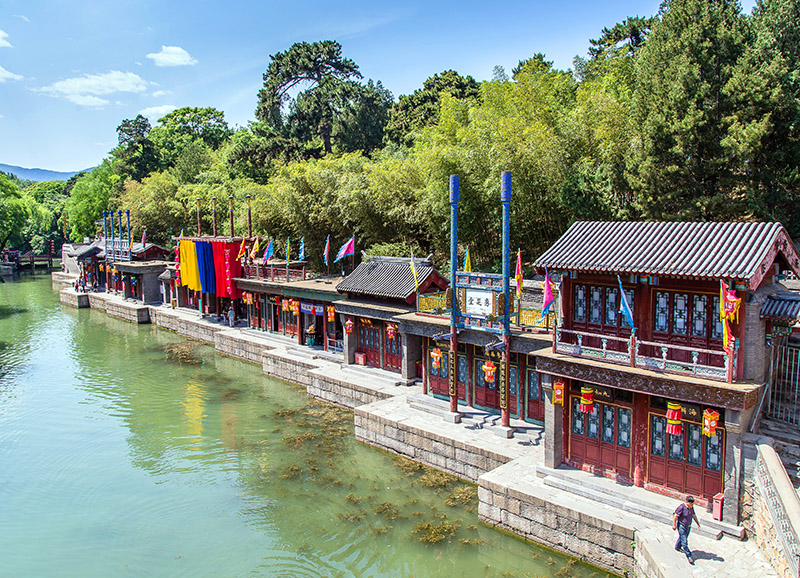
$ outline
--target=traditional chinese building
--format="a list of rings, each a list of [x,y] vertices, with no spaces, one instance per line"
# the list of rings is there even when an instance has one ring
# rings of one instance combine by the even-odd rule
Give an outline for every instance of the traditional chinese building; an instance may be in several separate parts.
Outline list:
[[[695,494],[703,505],[722,494],[726,520],[737,522],[741,477],[740,440],[751,424],[768,376],[770,354],[767,322],[759,316],[764,302],[777,290],[774,277],[789,269],[797,275],[800,261],[785,229],[778,223],[681,223],[577,222],[534,263],[538,270],[561,274],[560,317],[551,346],[534,354],[545,388],[546,466],[567,464],[670,495]],[[731,320],[721,321],[721,298]]]

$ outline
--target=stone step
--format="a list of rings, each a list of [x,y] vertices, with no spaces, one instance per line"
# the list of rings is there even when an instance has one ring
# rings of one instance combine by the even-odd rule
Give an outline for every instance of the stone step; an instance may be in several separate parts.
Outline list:
[[[543,477],[546,485],[559,488],[602,503],[608,503],[610,498],[614,505],[630,513],[670,525],[672,521],[672,511],[663,507],[659,502],[663,503],[668,499],[664,497],[633,486],[621,485],[604,478],[599,478],[587,472],[565,467],[555,469],[537,466],[537,475]],[[716,520],[706,513],[698,510],[698,518],[702,521],[699,530],[694,530],[702,535],[719,540],[724,533],[742,540],[745,531],[743,527]],[[670,504],[676,501],[671,499]]]
[[[391,386],[402,386],[406,383],[401,379],[399,374],[395,377],[393,377],[395,374],[374,368],[351,364],[340,363],[341,370],[346,373],[359,376],[363,379],[367,379],[371,382]]]

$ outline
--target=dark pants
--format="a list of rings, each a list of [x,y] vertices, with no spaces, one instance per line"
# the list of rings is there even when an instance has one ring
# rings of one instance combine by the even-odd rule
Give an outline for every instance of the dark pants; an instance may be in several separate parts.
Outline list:
[[[675,545],[675,549],[678,550],[683,551],[687,557],[692,557],[692,553],[688,546],[688,539],[690,532],[690,526],[679,523],[677,527],[679,536],[677,541]]]

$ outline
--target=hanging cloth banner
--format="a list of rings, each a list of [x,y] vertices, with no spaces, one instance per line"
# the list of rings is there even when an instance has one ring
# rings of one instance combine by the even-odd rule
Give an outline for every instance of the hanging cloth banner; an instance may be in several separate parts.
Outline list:
[[[594,392],[593,388],[589,387],[581,386],[581,394],[580,398],[579,411],[586,413],[592,413],[594,406]]]
[[[229,293],[227,289],[227,285],[225,265],[225,244],[217,241],[211,243],[214,267],[214,273],[216,288],[216,293],[218,297],[229,297]]]
[[[196,245],[199,275],[202,292],[216,294],[216,284],[213,255],[213,250],[210,242],[198,241]]]
[[[201,291],[195,242],[181,239],[180,243],[181,283],[190,289],[196,291]]]
[[[242,272],[242,264],[239,258],[235,258],[236,252],[237,250],[236,243],[228,243],[226,247],[226,257],[225,261],[226,277],[226,282],[228,286],[229,296],[232,299],[237,299],[241,297],[241,290],[237,288],[234,279],[243,277]]]
[[[681,423],[682,419],[682,407],[680,403],[674,402],[668,402],[666,415],[667,421],[667,433],[673,435],[681,435],[682,431]]]

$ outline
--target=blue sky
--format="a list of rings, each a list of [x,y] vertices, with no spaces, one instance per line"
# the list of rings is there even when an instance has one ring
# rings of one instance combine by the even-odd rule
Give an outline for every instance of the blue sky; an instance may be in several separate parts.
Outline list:
[[[56,0],[0,0],[0,163],[72,172],[98,164],[117,143],[116,127],[125,119],[144,113],[153,123],[170,109],[187,106],[211,106],[224,111],[229,124],[244,126],[255,117],[256,95],[271,54],[282,51],[299,41],[338,40],[345,56],[356,61],[365,79],[379,80],[396,96],[411,93],[436,72],[451,68],[480,80],[490,79],[494,65],[503,65],[509,73],[519,60],[541,51],[560,68],[570,68],[574,55],[586,55],[589,39],[598,37],[601,29],[631,16],[656,14],[660,0],[615,0],[475,2],[471,1],[339,2],[308,0],[304,2],[179,0],[70,1]],[[756,0],[743,0],[743,10],[750,12]]]

